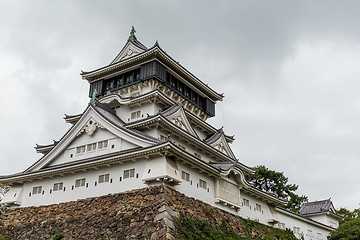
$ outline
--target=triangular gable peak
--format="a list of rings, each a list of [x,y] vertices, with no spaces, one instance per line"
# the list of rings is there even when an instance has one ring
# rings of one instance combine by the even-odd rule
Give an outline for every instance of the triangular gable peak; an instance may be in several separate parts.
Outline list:
[[[147,49],[142,43],[137,40],[134,36],[130,36],[127,42],[123,48],[120,52],[110,64],[111,65],[141,53],[145,52]]]
[[[49,153],[44,156],[32,166],[28,168],[25,172],[30,172],[42,169],[48,166],[52,166],[68,162],[79,160],[76,154],[79,154],[77,147],[83,146],[84,149],[79,151],[88,151],[87,147],[88,143],[97,144],[97,150],[100,146],[99,143],[104,140],[113,139],[117,141],[118,145],[121,144],[121,149],[114,149],[114,151],[131,149],[141,147],[147,147],[159,142],[159,141],[141,133],[123,127],[123,122],[115,115],[107,110],[98,103],[91,103],[80,118],[51,150]],[[106,147],[110,150],[110,140],[106,143]],[[107,139],[98,139],[99,136],[107,136]],[[105,148],[105,143],[101,143],[101,148]],[[71,148],[74,153],[66,152]],[[83,158],[87,158],[85,154]],[[105,150],[103,154],[107,153]]]
[[[162,117],[163,116],[176,125],[186,131],[192,135],[196,137],[198,137],[198,136],[193,128],[190,123],[185,113],[185,111],[180,101],[169,108],[164,111],[161,112]]]
[[[236,159],[236,158],[230,147],[228,143],[225,135],[223,131],[223,128],[221,128],[214,134],[209,138],[205,140],[205,142],[214,148],[230,157],[234,159]]]

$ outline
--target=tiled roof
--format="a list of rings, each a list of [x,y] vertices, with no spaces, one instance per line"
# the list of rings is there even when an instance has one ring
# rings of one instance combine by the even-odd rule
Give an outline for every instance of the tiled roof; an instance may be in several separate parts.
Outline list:
[[[235,162],[220,162],[218,163],[207,163],[211,166],[219,170],[227,171],[228,170],[237,163]]]
[[[305,203],[300,207],[299,214],[304,215],[319,213],[322,213],[329,212],[332,205],[332,203],[330,199],[325,200],[317,201]]]
[[[182,107],[182,103],[180,102],[179,102],[175,104],[163,111],[161,111],[161,115],[165,116],[165,117],[170,115],[176,112]]]
[[[209,137],[204,140],[207,144],[211,144],[215,142],[224,134],[223,129],[224,128],[221,128],[217,130],[213,135]]]

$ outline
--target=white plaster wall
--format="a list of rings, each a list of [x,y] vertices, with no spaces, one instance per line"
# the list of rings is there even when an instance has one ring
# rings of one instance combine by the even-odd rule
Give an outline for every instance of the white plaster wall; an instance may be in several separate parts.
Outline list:
[[[268,204],[265,202],[260,200],[241,190],[240,192],[241,200],[241,208],[238,213],[241,217],[257,221],[264,224],[268,224],[268,220],[274,218],[273,214],[271,214]],[[249,200],[249,206],[244,206],[244,198],[248,200]],[[261,211],[257,211],[256,208],[256,204],[259,204],[261,207]]]
[[[128,162],[121,165],[116,165],[109,168],[103,168],[96,170],[86,172],[78,173],[74,175],[68,175],[61,177],[57,177],[40,181],[36,181],[29,183],[25,183],[23,186],[23,195],[21,201],[21,206],[35,206],[52,204],[56,204],[62,202],[74,201],[78,199],[84,199],[90,197],[105,195],[112,193],[117,193],[129,190],[142,188],[148,186],[142,182],[142,177],[144,170],[145,160],[138,160],[135,162]],[[133,178],[124,179],[123,174],[125,170],[135,168],[135,177]],[[53,184],[59,182],[63,182],[63,186],[65,187],[65,191],[53,191],[50,194],[50,189],[53,189]],[[110,174],[109,178],[112,179],[112,183],[108,182],[104,183],[98,183],[98,177],[103,174]],[[86,178],[86,182],[87,186],[75,188],[75,181],[81,178]],[[37,194],[29,196],[35,186],[42,186],[43,194]],[[97,186],[95,186],[95,182],[97,182]],[[72,185],[75,189],[72,190]]]
[[[308,217],[314,220],[322,223],[326,225],[331,225],[333,227],[337,228],[338,226],[338,220],[330,216],[323,214],[324,215],[319,215]]]
[[[313,224],[308,223],[299,219],[292,217],[280,212],[278,212],[279,221],[282,223],[285,223],[285,228],[287,228],[293,231],[294,227],[299,227],[300,229],[300,234],[295,234],[295,236],[299,238],[303,235],[303,236],[305,240],[318,239],[326,240],[329,233],[328,231],[324,229]],[[312,230],[312,236],[308,236],[308,230]],[[319,232],[322,235],[318,235]]]
[[[200,172],[192,168],[188,165],[184,165],[184,164],[177,161],[180,177],[182,173],[182,171],[184,171],[190,174],[190,180],[189,182],[184,180],[182,180],[181,184],[177,185],[174,186],[175,190],[176,190],[190,197],[193,197],[200,200],[215,206],[214,197],[214,179],[213,177],[209,177],[208,175],[204,173],[200,173]],[[199,178],[207,182],[207,189],[202,188],[198,186],[199,182]]]
[[[137,146],[127,141],[120,138],[108,131],[103,129],[97,128],[97,130],[90,136],[84,132],[71,143],[53,162],[48,165],[51,166],[65,163],[92,157],[102,155],[113,152],[129,149],[136,147]],[[85,152],[80,154],[76,154],[76,147],[86,145],[92,143],[96,143],[104,140],[108,140],[108,144],[107,148],[103,149],[97,149],[94,151],[87,151],[87,147]]]
[[[208,137],[205,133],[196,128],[194,128],[195,131],[200,139],[203,140]]]
[[[144,103],[140,106],[138,105],[130,107],[129,107],[122,105],[119,107],[115,109],[116,113],[116,114],[120,119],[126,123],[146,118],[147,118],[148,113],[151,116],[157,114],[159,110],[159,108],[157,105],[150,103]],[[131,119],[131,113],[132,113],[140,110],[141,112],[140,116],[139,118]]]

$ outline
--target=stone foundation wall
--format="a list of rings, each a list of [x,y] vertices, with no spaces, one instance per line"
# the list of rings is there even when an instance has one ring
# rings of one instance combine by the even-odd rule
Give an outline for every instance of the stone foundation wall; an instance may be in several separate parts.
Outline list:
[[[224,219],[238,235],[246,236],[250,234],[242,226],[242,219],[229,213],[184,195],[169,187],[163,186],[155,186],[147,188],[116,194],[86,199],[70,202],[46,206],[9,209],[0,217],[0,238],[8,236],[12,239],[179,239],[185,237],[176,229],[176,220],[180,213],[197,219],[220,223]],[[261,237],[261,233],[253,228],[250,235]]]

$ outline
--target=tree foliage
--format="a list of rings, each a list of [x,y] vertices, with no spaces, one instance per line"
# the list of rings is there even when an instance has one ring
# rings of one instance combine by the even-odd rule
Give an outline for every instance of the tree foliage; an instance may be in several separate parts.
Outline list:
[[[5,185],[0,184],[0,203],[3,197],[4,197],[6,193],[9,189],[9,187],[7,186],[3,186]]]
[[[264,166],[260,165],[255,168],[255,173],[247,176],[248,181],[255,187],[267,193],[279,198],[288,200],[288,205],[283,207],[295,212],[299,210],[302,203],[307,202],[308,198],[304,195],[300,196],[294,192],[298,189],[298,185],[294,184],[288,184],[288,178],[284,176],[283,172],[277,172],[269,169]]]
[[[331,232],[328,238],[329,240],[352,239],[360,239],[360,209],[355,209],[354,211],[350,211],[346,208],[342,208],[336,212],[344,216],[344,219],[340,221],[339,227],[335,230]]]
[[[9,187],[7,186],[3,186],[5,185],[0,184],[0,216],[6,208],[2,203],[1,205],[1,201],[3,197],[4,197],[6,193],[9,189]]]

